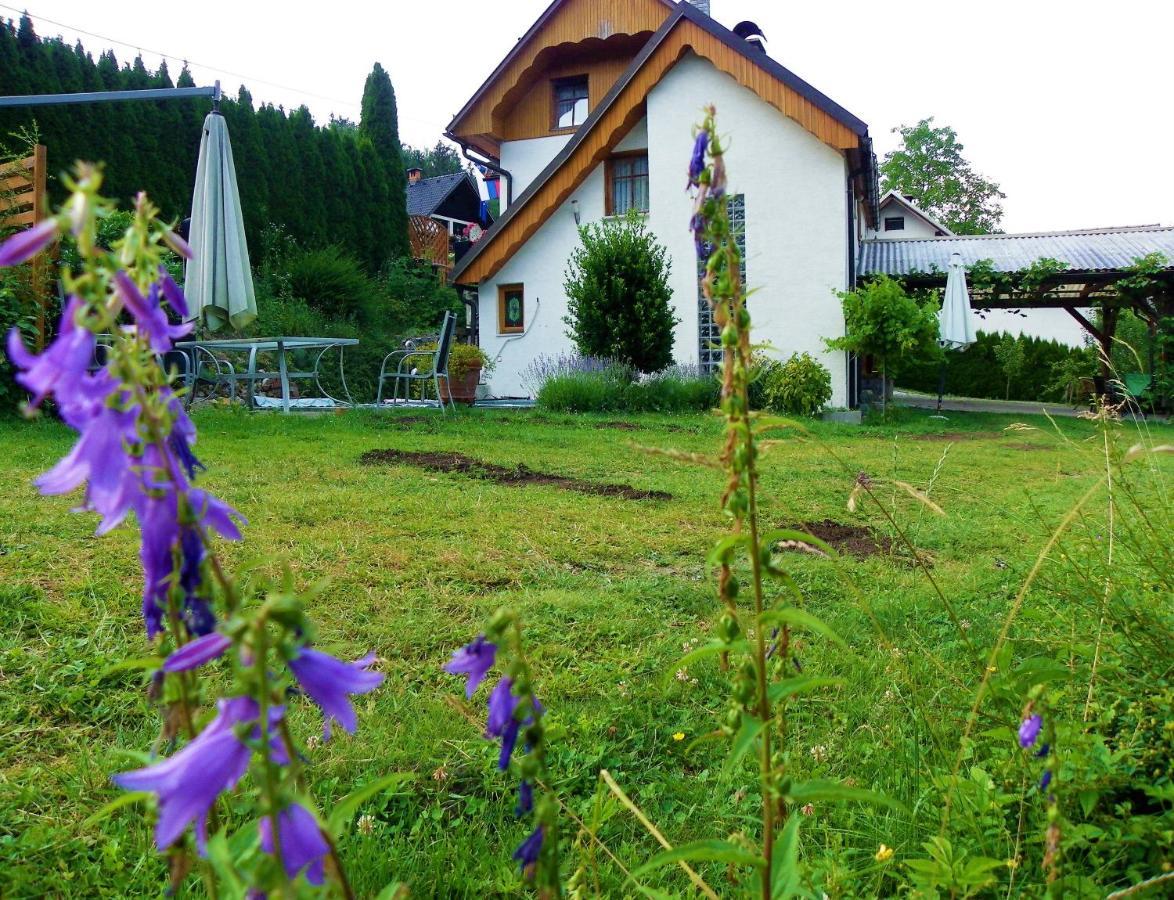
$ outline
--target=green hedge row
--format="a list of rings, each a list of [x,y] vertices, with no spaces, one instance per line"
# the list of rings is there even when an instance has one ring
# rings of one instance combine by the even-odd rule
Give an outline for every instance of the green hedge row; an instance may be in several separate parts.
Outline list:
[[[1054,340],[1021,336],[1016,339],[1023,348],[1024,364],[1020,372],[1011,378],[1010,400],[1063,400],[1070,381],[1083,376],[1090,377],[1098,373],[1095,351],[1088,348],[1071,348]],[[975,344],[963,351],[946,351],[946,394],[979,398],[1002,399],[1007,397],[1007,377],[994,351],[1009,334],[979,332]],[[898,387],[931,393],[937,393],[939,381],[939,362],[906,363],[897,379]]]

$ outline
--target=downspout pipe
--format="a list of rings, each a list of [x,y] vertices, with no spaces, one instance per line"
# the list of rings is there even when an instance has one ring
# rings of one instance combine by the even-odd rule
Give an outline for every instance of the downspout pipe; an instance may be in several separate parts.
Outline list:
[[[505,203],[507,210],[513,201],[512,191],[513,179],[512,173],[479,152],[472,149],[470,145],[450,133],[446,133],[445,137],[459,145],[464,158],[475,165],[482,166],[501,175],[505,182]],[[477,152],[477,156],[470,155]]]

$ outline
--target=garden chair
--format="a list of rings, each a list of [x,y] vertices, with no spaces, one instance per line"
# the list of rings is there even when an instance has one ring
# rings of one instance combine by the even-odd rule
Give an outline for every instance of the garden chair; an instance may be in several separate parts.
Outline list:
[[[445,413],[445,404],[440,392],[440,380],[444,381],[450,404],[454,406],[449,388],[448,364],[449,354],[455,331],[456,317],[451,311],[445,314],[435,349],[417,349],[410,347],[390,353],[384,358],[380,371],[376,402],[377,407],[382,405],[384,384],[387,379],[394,380],[392,404],[398,403],[401,380],[404,385],[404,401],[410,400],[410,389],[413,382],[419,382],[421,393],[420,399],[424,401],[428,382],[432,383],[438,404]],[[394,372],[388,372],[389,364],[397,357]]]

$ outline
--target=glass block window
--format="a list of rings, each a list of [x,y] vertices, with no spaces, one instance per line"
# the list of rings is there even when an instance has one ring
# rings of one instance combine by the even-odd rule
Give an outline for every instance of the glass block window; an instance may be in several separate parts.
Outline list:
[[[702,294],[700,284],[705,272],[705,260],[699,258],[697,262],[698,280],[699,364],[702,371],[711,373],[720,370],[723,358],[723,352],[720,343],[720,329],[715,322],[709,301]],[[746,215],[744,194],[737,194],[727,197],[727,209],[731,226],[740,255],[740,276],[744,286],[746,283]]]

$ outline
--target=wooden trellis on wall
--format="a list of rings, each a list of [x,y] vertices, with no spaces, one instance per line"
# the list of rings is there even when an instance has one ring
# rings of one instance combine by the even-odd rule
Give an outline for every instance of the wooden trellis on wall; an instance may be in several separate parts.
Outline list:
[[[449,267],[449,237],[447,229],[443,223],[426,216],[414,215],[409,218],[409,231],[410,251],[413,258],[426,261],[440,269],[442,275]]]
[[[38,143],[30,156],[11,162],[0,169],[0,229],[28,228],[47,212],[46,192],[47,148]],[[46,311],[49,301],[50,262],[45,254],[38,254],[29,265],[29,300],[36,307],[37,347],[38,351],[44,346],[46,334]]]

